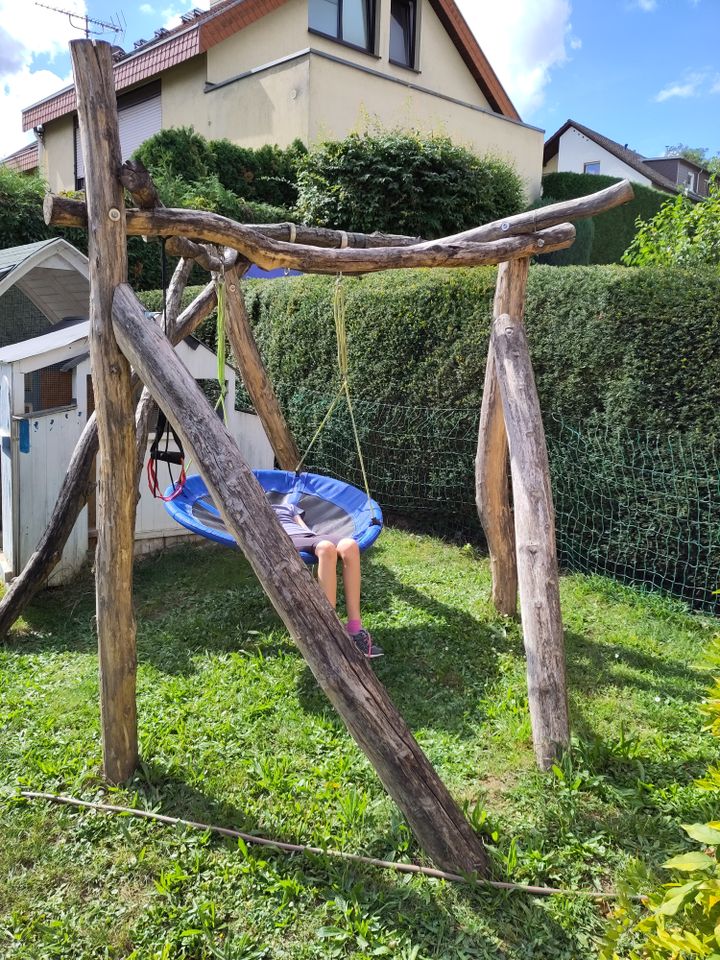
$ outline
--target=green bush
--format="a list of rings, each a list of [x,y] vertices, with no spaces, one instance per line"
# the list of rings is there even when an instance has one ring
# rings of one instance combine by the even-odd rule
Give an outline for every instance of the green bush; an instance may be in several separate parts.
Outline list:
[[[720,268],[720,182],[713,180],[707,200],[697,203],[679,195],[674,202],[667,203],[649,222],[640,222],[638,232],[622,259],[629,265],[681,266],[686,268],[705,267]]]
[[[341,141],[323,143],[314,149],[301,161],[298,179],[298,213],[304,223],[362,232],[383,231],[437,238],[518,212],[522,206],[523,191],[520,179],[512,168],[498,158],[478,156],[447,138],[397,131],[361,135],[353,134]]]
[[[626,897],[614,911],[607,939],[601,954],[601,960],[679,960],[704,957],[713,960],[720,956],[720,820],[704,823],[684,824],[680,827],[695,845],[664,863],[663,868],[674,875],[671,881],[654,885],[645,903],[640,905]],[[710,720],[709,729],[720,738],[720,681],[716,676],[702,709]],[[720,787],[720,770],[715,766],[698,785],[716,793]],[[714,637],[707,663],[716,673],[720,665],[720,637]]]
[[[595,231],[593,218],[587,218],[573,222],[576,229],[576,238],[571,247],[546,254],[536,256],[535,261],[540,264],[559,266],[588,265],[591,261],[591,257]],[[534,210],[557,203],[556,199],[545,196],[529,206],[527,210]]]
[[[299,160],[308,152],[301,140],[296,140],[285,151],[277,146],[265,145],[257,149],[243,148],[226,139],[210,141],[209,146],[213,161],[213,170],[222,184],[243,199],[271,204],[282,207],[294,207],[297,200],[297,169]]]
[[[22,174],[0,165],[0,244],[2,248],[17,246],[46,239],[53,234],[44,222],[42,208],[46,187],[44,180],[39,176]]]
[[[633,183],[635,200],[593,218],[595,233],[590,263],[596,264],[621,263],[623,255],[635,236],[637,219],[649,220],[672,198],[667,194]],[[566,173],[552,173],[543,177],[543,191],[545,195],[554,197],[557,201],[564,201],[593,193],[620,181],[620,179],[601,175]]]
[[[171,177],[179,177],[189,183],[203,180],[214,172],[213,157],[207,140],[191,128],[182,127],[163,129],[149,138],[134,152],[133,157],[142,161],[154,178],[163,173]]]

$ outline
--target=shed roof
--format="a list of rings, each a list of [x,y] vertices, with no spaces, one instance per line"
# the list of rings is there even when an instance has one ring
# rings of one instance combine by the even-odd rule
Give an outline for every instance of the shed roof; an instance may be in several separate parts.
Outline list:
[[[68,356],[76,348],[86,352],[90,326],[89,321],[81,321],[73,324],[68,324],[41,336],[25,340],[0,349],[0,363],[13,363],[36,357],[41,357],[59,350],[67,349]]]
[[[14,285],[55,325],[68,317],[87,318],[89,302],[88,262],[86,257],[67,241],[60,237],[29,244],[0,250],[0,297]]]

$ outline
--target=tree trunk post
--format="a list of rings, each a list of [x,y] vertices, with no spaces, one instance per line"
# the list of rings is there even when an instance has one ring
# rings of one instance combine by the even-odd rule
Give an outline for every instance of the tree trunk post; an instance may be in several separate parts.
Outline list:
[[[555,537],[555,520],[546,443],[540,408],[524,326],[518,318],[504,314],[494,321],[492,333],[496,368],[509,445],[515,520],[515,533],[522,628],[527,661],[528,698],[536,760],[542,770],[548,769],[569,744],[570,736],[565,670],[564,638],[560,606],[558,568]]]
[[[96,611],[99,658],[100,698],[104,776],[114,784],[130,778],[136,766],[138,753],[136,702],[136,632],[132,598],[132,573],[136,501],[135,450],[135,424],[130,365],[116,344],[110,312],[115,288],[127,279],[125,212],[122,187],[118,179],[121,154],[110,44],[78,39],[70,44],[78,105],[78,116],[85,168],[88,217],[90,295],[90,348],[99,441],[98,484],[98,535],[96,557]]]
[[[114,328],[119,344],[193,456],[229,531],[237,541],[318,681],[412,827],[421,846],[438,866],[460,872],[487,872],[487,859],[481,839],[474,833],[369,666],[351,642],[331,605],[308,571],[282,529],[265,494],[241,456],[236,443],[157,327],[143,322],[143,310],[127,284],[116,289],[113,308]]]
[[[498,612],[509,617],[515,617],[517,613],[517,570],[513,518],[509,495],[508,446],[501,399],[498,386],[492,337],[489,344],[483,392],[475,470],[477,508],[486,537],[491,565],[493,603]],[[493,317],[508,314],[522,321],[524,315],[529,259],[502,263],[498,269]]]
[[[226,272],[226,329],[234,357],[239,367],[244,384],[251,398],[254,408],[262,423],[281,469],[294,472],[300,461],[300,453],[281,410],[271,382],[259,352],[250,324],[239,280],[245,271],[240,265]]]

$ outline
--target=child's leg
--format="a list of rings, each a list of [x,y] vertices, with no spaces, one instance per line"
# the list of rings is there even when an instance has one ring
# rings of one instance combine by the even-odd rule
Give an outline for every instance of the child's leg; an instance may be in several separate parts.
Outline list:
[[[361,580],[360,553],[357,542],[353,539],[345,538],[338,543],[337,552],[342,561],[345,593],[345,599],[348,621],[357,622],[361,621],[360,606]]]
[[[318,580],[325,594],[333,608],[336,606],[337,594],[337,558],[338,552],[336,547],[331,541],[321,541],[315,547],[315,553],[318,559]]]

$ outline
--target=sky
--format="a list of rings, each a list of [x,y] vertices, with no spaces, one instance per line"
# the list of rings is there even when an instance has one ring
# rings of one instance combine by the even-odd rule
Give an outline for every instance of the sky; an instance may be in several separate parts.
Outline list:
[[[662,156],[667,146],[682,143],[720,154],[720,0],[502,0],[456,0],[524,122],[543,128],[549,138],[569,117],[649,157]],[[37,6],[30,0],[0,0],[0,156],[6,155],[33,138],[21,131],[20,110],[72,82],[67,41],[82,34],[63,15]],[[149,39],[156,28],[173,26],[190,5],[171,0],[47,0],[49,4],[102,20],[120,22],[126,30],[114,40],[129,51],[139,38]],[[190,0],[192,6],[207,9],[210,0]],[[113,40],[110,31],[103,38]]]

